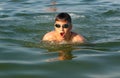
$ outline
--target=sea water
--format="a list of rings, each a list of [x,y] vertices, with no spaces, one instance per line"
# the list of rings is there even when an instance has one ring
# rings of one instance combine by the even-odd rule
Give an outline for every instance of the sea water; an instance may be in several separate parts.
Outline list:
[[[120,1],[118,0],[63,0],[0,0],[0,78],[120,78],[120,60],[119,62],[120,56]],[[84,45],[56,45],[44,44],[40,42],[44,34],[54,29],[53,27],[54,23],[54,19],[56,15],[61,12],[66,12],[70,14],[72,18],[73,23],[73,27],[72,31],[76,32],[83,35],[89,43]]]

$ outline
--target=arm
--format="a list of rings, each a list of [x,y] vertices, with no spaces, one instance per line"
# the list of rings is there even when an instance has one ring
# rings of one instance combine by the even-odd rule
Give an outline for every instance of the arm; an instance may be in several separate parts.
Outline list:
[[[86,41],[86,39],[81,35],[74,33],[74,35],[72,41],[74,43],[85,43]]]
[[[50,37],[49,33],[48,33],[44,35],[42,40],[45,41],[50,41],[51,39],[51,35]]]
[[[42,40],[45,41],[53,41],[54,39],[54,37],[53,32],[49,32],[44,35]]]

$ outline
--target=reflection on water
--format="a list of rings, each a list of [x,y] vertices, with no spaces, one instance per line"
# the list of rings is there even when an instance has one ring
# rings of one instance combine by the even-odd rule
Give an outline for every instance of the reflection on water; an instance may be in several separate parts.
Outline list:
[[[47,11],[52,12],[56,12],[57,11],[56,4],[57,4],[56,0],[51,0],[50,5],[47,9]]]
[[[68,60],[72,60],[72,58],[76,57],[72,54],[72,50],[68,51],[69,50],[60,50],[55,52],[59,53],[58,54],[58,56],[54,58],[50,58],[46,61],[51,62],[56,61],[60,60],[58,61]]]
[[[59,54],[58,59],[61,60],[72,60],[73,57],[74,59],[74,57],[71,52],[73,51],[66,51],[62,50],[58,52],[60,53]]]
[[[44,41],[43,40],[40,44],[42,49],[43,48],[47,50],[49,51],[47,52],[57,52],[58,54],[57,58],[51,58],[50,57],[49,62],[51,61],[62,60],[71,60],[76,57],[72,54],[72,51],[80,48],[75,47],[79,44],[62,44],[52,43]],[[82,44],[81,43],[81,45],[82,45]]]

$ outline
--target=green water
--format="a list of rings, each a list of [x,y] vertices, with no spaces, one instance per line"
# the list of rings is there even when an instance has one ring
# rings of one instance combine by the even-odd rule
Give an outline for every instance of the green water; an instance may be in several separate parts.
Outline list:
[[[119,33],[120,27],[120,4],[119,0],[78,0],[74,1],[70,0],[45,0],[47,1],[41,0],[0,0],[0,78],[120,78],[120,60],[119,62],[120,56],[120,31]],[[67,12],[71,15],[73,23],[73,31],[82,34],[86,38],[89,43],[82,45],[53,45],[40,43],[41,40],[44,34],[52,30],[53,30],[54,16],[61,12]]]

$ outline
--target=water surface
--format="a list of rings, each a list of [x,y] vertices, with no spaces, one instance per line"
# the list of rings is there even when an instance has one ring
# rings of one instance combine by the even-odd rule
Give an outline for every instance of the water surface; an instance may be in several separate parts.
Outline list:
[[[119,62],[120,56],[120,35],[119,29],[120,31],[120,8],[120,4],[119,0],[75,0],[77,1],[69,0],[44,0],[0,0],[0,78],[120,78],[120,60]],[[88,40],[89,44],[76,46],[72,45],[51,45],[39,43],[45,33],[49,32],[49,31],[53,30],[54,19],[55,15],[56,15],[61,12],[67,12],[71,15],[73,23],[73,31],[74,31],[83,35]]]

